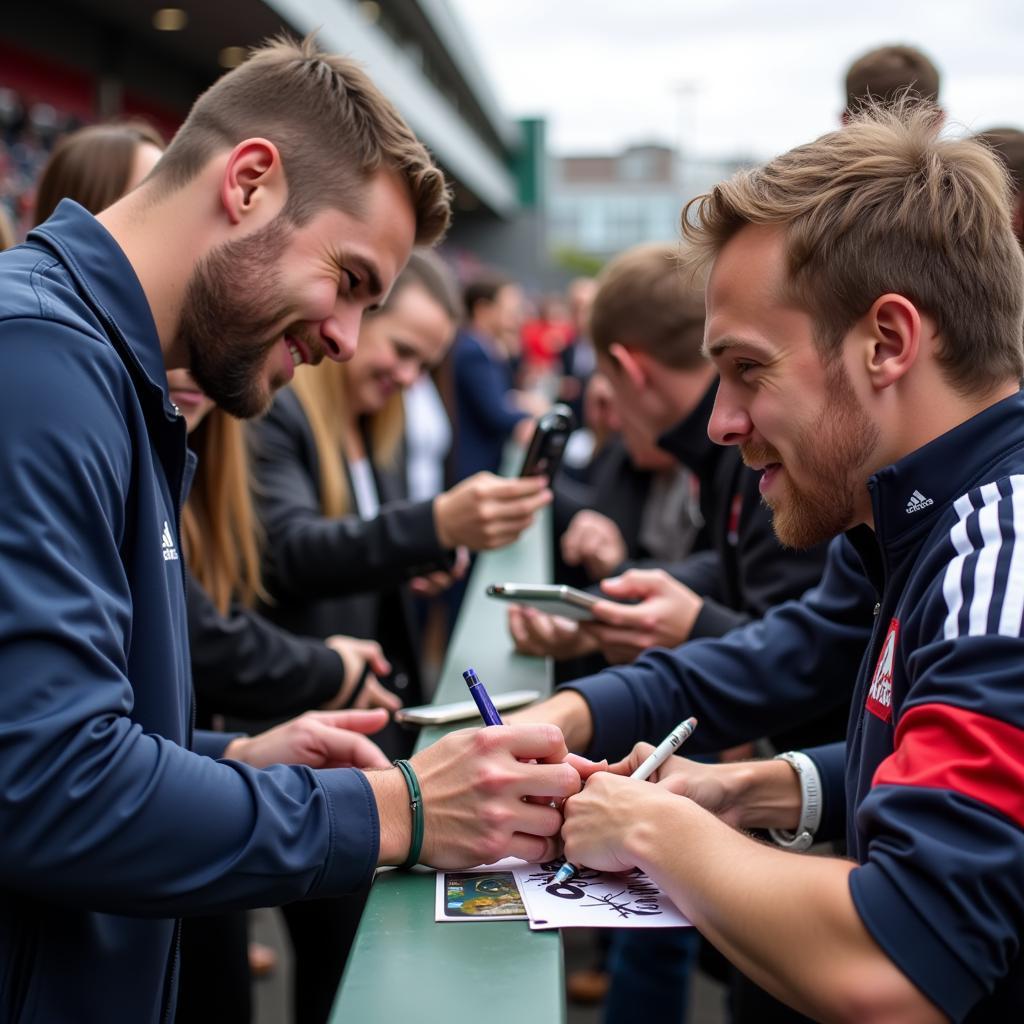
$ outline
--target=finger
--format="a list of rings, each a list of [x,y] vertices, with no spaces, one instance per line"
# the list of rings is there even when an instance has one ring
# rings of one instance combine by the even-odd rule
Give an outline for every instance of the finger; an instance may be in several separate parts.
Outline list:
[[[391,672],[392,666],[379,644],[374,643],[374,649],[368,659],[374,672],[377,677],[385,676]]]
[[[482,516],[489,521],[496,522],[506,522],[510,520],[519,520],[532,516],[537,510],[550,502],[551,498],[551,491],[545,490],[539,494],[520,499],[496,501],[488,504],[481,512]]]
[[[337,733],[338,741],[325,751],[327,767],[340,767],[351,766],[370,769],[386,769],[391,767],[391,762],[375,743],[358,733]]]
[[[577,754],[571,752],[567,755],[566,762],[572,765],[577,771],[581,778],[581,782],[585,782],[590,776],[599,771],[607,771],[610,767],[606,758],[596,762]]]
[[[543,837],[521,833],[514,833],[511,838],[508,847],[507,855],[520,858],[531,863],[547,862],[553,860],[561,854],[562,845],[559,836]]]
[[[365,707],[376,709],[382,709],[388,712],[394,712],[403,706],[400,698],[377,682],[373,687],[368,686],[364,692],[366,699]]]
[[[384,709],[375,709],[351,709],[327,712],[314,712],[315,717],[324,724],[336,729],[369,734],[377,732],[388,723],[388,714]]]
[[[602,622],[615,627],[629,627],[635,629],[651,630],[654,624],[650,608],[646,604],[626,605],[611,601],[599,600],[591,609],[595,617]]]
[[[482,489],[487,497],[503,499],[516,499],[538,494],[547,489],[548,481],[546,476],[537,476],[508,478],[492,477],[485,481],[481,481]]]

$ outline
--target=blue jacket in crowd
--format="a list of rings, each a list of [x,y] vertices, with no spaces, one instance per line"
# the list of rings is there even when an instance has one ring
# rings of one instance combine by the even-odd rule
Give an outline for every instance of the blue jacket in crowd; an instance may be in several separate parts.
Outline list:
[[[848,852],[861,865],[850,874],[851,896],[863,922],[880,947],[923,993],[954,1021],[1024,1020],[1024,647],[1024,398],[1019,394],[998,403],[870,478],[874,530],[860,526],[833,543],[821,585],[720,640],[698,640],[672,651],[654,650],[629,667],[612,669],[571,685],[587,699],[595,720],[592,754],[620,756],[638,739],[656,740],[691,713],[701,720],[694,749],[718,749],[774,731],[853,696],[846,744],[809,751],[823,775],[824,817],[819,838],[846,832]]]
[[[179,519],[192,468],[186,452],[185,424],[169,401],[158,335],[142,288],[126,256],[95,218],[68,200],[23,245],[0,255],[0,695],[0,1015],[4,1022],[159,1022],[174,1018],[177,915],[270,904],[355,890],[369,878],[378,856],[378,823],[373,795],[361,772],[278,766],[262,771],[214,759],[226,742],[224,735],[191,733],[192,703]]]
[[[455,454],[454,462],[455,480],[459,481],[483,470],[497,473],[501,466],[503,451],[517,423],[528,415],[512,405],[508,394],[514,387],[513,371],[506,359],[495,354],[487,344],[468,331],[462,330],[457,335],[452,354],[456,404]]]

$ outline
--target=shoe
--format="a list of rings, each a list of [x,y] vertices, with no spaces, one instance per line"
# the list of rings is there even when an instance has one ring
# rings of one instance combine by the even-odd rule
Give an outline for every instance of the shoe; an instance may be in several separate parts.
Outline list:
[[[566,988],[568,999],[574,1003],[590,1005],[603,1002],[607,994],[610,983],[609,974],[605,971],[597,969],[583,969],[570,972],[567,977]]]

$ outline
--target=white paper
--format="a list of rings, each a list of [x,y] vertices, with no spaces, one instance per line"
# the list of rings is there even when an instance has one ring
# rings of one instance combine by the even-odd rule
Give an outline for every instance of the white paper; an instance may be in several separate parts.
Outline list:
[[[531,930],[572,927],[656,928],[692,926],[690,922],[650,878],[638,868],[622,874],[603,873],[583,868],[570,880],[556,887],[553,883],[555,874],[564,861],[560,859],[549,863],[528,865],[516,869],[514,873],[529,916]]]

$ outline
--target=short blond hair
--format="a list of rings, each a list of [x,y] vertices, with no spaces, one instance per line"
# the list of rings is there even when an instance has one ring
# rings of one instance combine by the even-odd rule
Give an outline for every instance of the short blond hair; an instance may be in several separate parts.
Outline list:
[[[681,228],[690,245],[689,261],[706,267],[734,235],[748,224],[776,225],[785,229],[788,298],[814,317],[818,344],[826,360],[837,354],[848,331],[879,296],[891,291],[905,296],[935,320],[941,339],[936,358],[949,384],[962,394],[983,393],[1024,373],[1024,259],[1011,228],[1009,178],[1003,166],[987,147],[975,140],[939,138],[934,106],[904,99],[893,106],[868,106],[843,128],[778,157],[762,167],[740,173],[686,204]]]
[[[263,137],[273,142],[280,152],[289,189],[284,214],[301,226],[327,205],[358,215],[361,211],[369,179],[380,169],[392,170],[405,182],[417,218],[416,243],[429,246],[442,237],[450,222],[450,195],[442,173],[400,115],[354,60],[321,52],[311,34],[300,43],[283,35],[254,50],[244,63],[223,76],[198,98],[152,174],[153,180],[174,189],[190,181],[214,155],[248,138]]]

